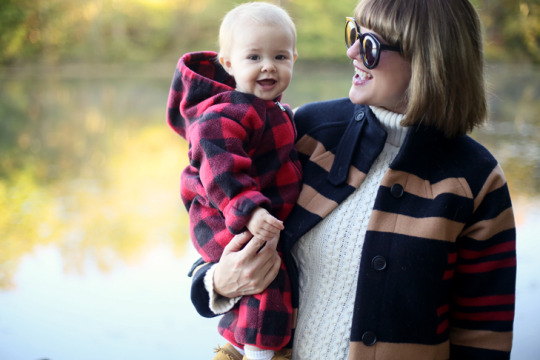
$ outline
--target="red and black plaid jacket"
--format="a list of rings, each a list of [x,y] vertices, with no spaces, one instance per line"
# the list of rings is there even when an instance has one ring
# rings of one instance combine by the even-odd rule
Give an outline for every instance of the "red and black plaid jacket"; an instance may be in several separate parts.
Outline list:
[[[205,261],[217,261],[220,257],[224,247],[234,235],[243,231],[253,211],[260,205],[281,220],[285,219],[296,202],[300,190],[301,172],[295,148],[296,129],[292,120],[292,112],[288,106],[283,106],[276,101],[265,101],[253,95],[235,91],[235,80],[221,67],[214,52],[187,53],[178,62],[168,98],[168,124],[189,142],[188,158],[190,163],[183,171],[181,181],[181,197],[189,213],[191,234],[194,245]]]

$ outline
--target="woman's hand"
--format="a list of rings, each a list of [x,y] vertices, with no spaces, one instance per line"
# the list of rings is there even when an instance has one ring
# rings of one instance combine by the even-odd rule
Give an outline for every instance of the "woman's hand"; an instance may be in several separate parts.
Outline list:
[[[268,287],[269,285],[276,277],[281,264],[281,260],[276,250],[279,236],[274,237],[269,241],[265,242],[260,239],[252,237],[251,233],[245,232],[235,236],[225,248],[221,258],[217,264],[214,273],[214,288],[217,293],[228,298],[233,298],[238,296],[258,294]]]

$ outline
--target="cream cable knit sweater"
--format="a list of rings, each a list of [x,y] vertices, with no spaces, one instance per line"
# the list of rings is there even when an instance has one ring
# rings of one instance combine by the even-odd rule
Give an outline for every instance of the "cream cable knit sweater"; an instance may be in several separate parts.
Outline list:
[[[402,115],[389,112],[383,109],[371,107],[375,114],[388,133],[387,141],[382,152],[376,160],[362,185],[331,213],[298,241],[293,250],[293,255],[298,263],[300,292],[298,316],[293,348],[293,360],[322,359],[347,360],[351,326],[361,252],[368,222],[380,182],[389,165],[397,154],[404,140],[407,129],[400,126]]]
[[[300,288],[300,303],[293,349],[293,360],[324,358],[339,360],[348,358],[348,348],[361,250],[369,219],[379,184],[391,161],[395,158],[406,136],[407,129],[399,125],[403,115],[390,112],[382,108],[370,107],[388,133],[386,144],[363,183],[355,192],[322,221],[299,240],[293,249],[293,255],[298,263]],[[213,290],[213,268],[205,275],[205,285],[210,294],[210,308],[218,315],[231,309],[240,298],[229,299],[218,296]]]

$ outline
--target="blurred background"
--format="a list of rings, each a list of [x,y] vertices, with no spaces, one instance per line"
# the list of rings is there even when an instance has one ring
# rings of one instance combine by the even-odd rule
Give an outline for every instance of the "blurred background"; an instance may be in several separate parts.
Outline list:
[[[188,241],[187,217],[178,195],[180,173],[186,162],[186,144],[165,123],[166,100],[177,59],[187,51],[216,50],[217,32],[223,14],[241,1],[219,0],[0,0],[0,360],[171,359],[211,359],[213,347],[222,342],[216,332],[216,320],[201,319],[190,306],[187,272],[197,256]],[[488,125],[472,134],[499,159],[507,176],[514,203],[518,230],[518,280],[514,360],[537,359],[540,348],[537,338],[540,331],[540,247],[537,240],[540,228],[540,0],[473,0],[479,9],[485,28],[490,117]],[[344,17],[352,14],[357,0],[286,0],[277,2],[288,10],[297,24],[299,55],[292,84],[283,97],[293,107],[312,101],[347,96],[354,70],[345,54],[343,37]]]

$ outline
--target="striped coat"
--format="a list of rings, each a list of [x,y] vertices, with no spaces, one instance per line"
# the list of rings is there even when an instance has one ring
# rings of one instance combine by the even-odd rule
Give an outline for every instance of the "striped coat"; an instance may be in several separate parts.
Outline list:
[[[515,228],[511,203],[505,178],[496,161],[486,149],[467,136],[446,139],[434,129],[418,126],[410,129],[403,145],[380,184],[363,246],[350,342],[350,360],[378,360],[509,359],[512,340],[516,267],[515,252]],[[368,107],[355,105],[346,98],[327,102],[310,104],[300,108],[295,116],[299,137],[297,145],[304,172],[304,185],[297,204],[289,216],[282,237],[287,265],[293,284],[293,305],[298,306],[295,264],[289,253],[295,242],[350,195],[362,182],[384,145],[386,133],[379,125]],[[200,278],[204,270],[194,275],[192,298],[197,310],[209,316]]]

